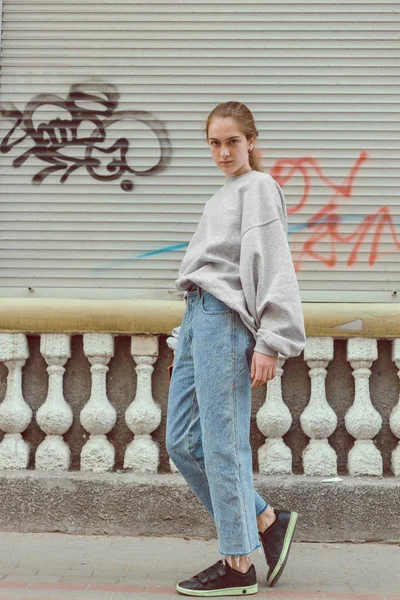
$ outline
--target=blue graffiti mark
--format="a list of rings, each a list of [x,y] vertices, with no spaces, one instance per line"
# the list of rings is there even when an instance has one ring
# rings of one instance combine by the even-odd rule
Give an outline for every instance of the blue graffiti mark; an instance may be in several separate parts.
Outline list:
[[[142,254],[139,255],[135,258],[146,258],[153,255],[171,251],[179,250],[187,247],[189,243],[180,243],[182,244],[177,244],[172,246],[168,246],[163,248],[159,250],[156,250]]]
[[[105,270],[122,265],[133,260],[149,258],[149,257],[156,256],[166,253],[187,248],[190,242],[161,247],[158,249],[130,257],[122,261],[120,259],[95,268],[94,271],[99,272],[97,271]],[[350,222],[361,223],[366,218],[361,215],[338,215],[335,222],[331,215],[326,215],[312,223],[302,223],[288,226],[288,234],[296,233],[302,230],[311,228],[316,225],[323,224],[329,216],[329,223],[342,223],[346,221]],[[400,223],[400,217],[392,220],[397,223]]]
[[[288,227],[288,233],[295,233],[304,229],[308,228],[310,226],[306,223],[300,223],[302,224],[290,225]],[[323,220],[320,221],[323,222]]]
[[[124,263],[129,262],[132,260],[140,259],[162,254],[167,252],[174,251],[186,248],[189,243],[183,243],[177,244],[171,246],[167,246],[160,249],[129,257],[123,261],[119,260],[116,260],[112,262],[95,268],[95,271],[99,271],[104,270],[111,268],[115,266],[119,266]]]

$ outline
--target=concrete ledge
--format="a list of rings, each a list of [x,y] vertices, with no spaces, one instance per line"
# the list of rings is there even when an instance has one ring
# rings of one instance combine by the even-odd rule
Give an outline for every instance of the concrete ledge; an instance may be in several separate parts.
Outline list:
[[[77,472],[59,474],[31,471],[21,472],[11,471],[0,474],[0,529],[4,531],[35,532],[60,532],[74,534],[149,535],[160,536],[215,537],[214,525],[205,509],[201,506],[180,475],[152,475],[140,476],[127,473],[96,474]],[[300,476],[270,477],[255,475],[255,484],[258,491],[276,508],[289,507],[301,513],[295,540],[312,542],[367,541],[400,542],[400,480],[393,478],[346,478],[340,483],[323,483],[321,479]]]

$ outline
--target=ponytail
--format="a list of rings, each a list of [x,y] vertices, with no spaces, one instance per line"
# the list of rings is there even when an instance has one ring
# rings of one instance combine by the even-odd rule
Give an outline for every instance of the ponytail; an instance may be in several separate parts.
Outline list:
[[[263,154],[262,149],[258,148],[253,148],[253,149],[249,154],[249,164],[252,169],[257,171],[264,172],[263,162],[262,160]]]

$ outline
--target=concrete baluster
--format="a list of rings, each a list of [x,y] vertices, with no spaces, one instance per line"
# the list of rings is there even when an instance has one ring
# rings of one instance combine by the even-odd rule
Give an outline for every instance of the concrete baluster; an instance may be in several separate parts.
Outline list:
[[[292,474],[292,454],[290,449],[283,440],[283,436],[287,433],[292,423],[292,417],[290,412],[283,400],[281,381],[285,359],[278,355],[277,365],[277,369],[275,378],[267,383],[267,389],[266,400],[258,412],[256,419],[258,428],[266,438],[264,444],[259,448],[258,452],[259,470],[261,474],[275,475],[278,474]]]
[[[178,343],[180,328],[182,326],[176,326],[172,331],[172,335],[167,338],[166,341],[167,345],[173,350],[173,355],[175,359],[175,357]],[[174,473],[179,473],[178,469],[170,457],[169,459],[169,463],[171,472]]]
[[[114,340],[111,334],[89,333],[83,335],[84,352],[91,364],[92,381],[90,398],[80,413],[80,421],[82,425],[90,435],[81,452],[81,471],[105,472],[113,469],[115,461],[115,449],[106,436],[115,425],[117,414],[115,409],[108,400],[106,388],[106,375],[108,371],[108,364],[114,353]]]
[[[399,399],[392,411],[390,417],[390,426],[391,430],[396,437],[400,439],[400,394]],[[391,469],[396,477],[400,477],[400,441],[399,441],[396,447],[392,452],[391,461]],[[392,358],[398,370],[398,376],[400,380],[400,338],[392,340]]]
[[[325,383],[327,372],[326,368],[334,355],[334,346],[332,337],[308,337],[304,351],[304,357],[309,368],[309,376],[311,380],[311,394],[309,403],[301,415],[300,419],[301,427],[310,440],[302,455],[304,474],[314,476],[331,476],[337,474],[337,456],[335,450],[330,446],[328,438],[335,430],[337,426],[337,416],[327,401]]]
[[[6,432],[0,445],[0,469],[26,469],[28,465],[30,449],[28,444],[23,438],[21,434],[30,424],[32,417],[32,411],[30,407],[25,401],[22,394],[22,369],[29,355],[29,351],[26,336],[21,333],[0,333],[0,359],[5,365],[8,370],[6,395],[0,406],[0,429]]]
[[[70,465],[70,448],[61,436],[68,431],[73,421],[73,414],[71,408],[64,399],[63,390],[63,377],[65,370],[64,366],[71,354],[70,345],[70,337],[66,334],[42,334],[40,345],[41,352],[48,365],[47,370],[49,377],[47,398],[37,412],[36,419],[41,429],[47,434],[45,438],[37,448],[35,458],[36,470],[67,471]]]
[[[373,439],[381,429],[382,423],[382,418],[371,402],[369,384],[369,380],[371,373],[370,369],[372,362],[378,358],[377,340],[368,338],[350,338],[347,342],[347,358],[353,369],[353,375],[355,382],[355,396],[353,404],[345,415],[345,425],[347,430],[355,439],[354,445],[350,450],[347,461],[349,474],[355,476],[361,475],[374,476],[382,476],[383,466],[381,453],[374,444]]]
[[[159,462],[159,448],[157,443],[152,440],[151,434],[161,423],[161,408],[154,400],[152,394],[152,376],[154,369],[153,365],[158,357],[158,338],[154,336],[135,336],[131,339],[131,353],[136,364],[137,386],[135,399],[128,407],[125,413],[126,423],[134,434],[134,439],[127,447],[124,460],[124,468],[131,469],[136,472],[151,473],[157,473]]]

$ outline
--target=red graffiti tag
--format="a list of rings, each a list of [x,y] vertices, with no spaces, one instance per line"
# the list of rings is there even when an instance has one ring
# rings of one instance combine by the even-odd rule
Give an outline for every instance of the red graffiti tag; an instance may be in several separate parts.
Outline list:
[[[311,177],[310,170],[315,171],[319,177],[334,194],[325,205],[307,220],[305,229],[309,234],[305,241],[299,242],[299,233],[295,233],[293,241],[293,259],[296,270],[300,270],[303,259],[307,255],[331,268],[335,267],[337,263],[337,247],[343,244],[353,243],[352,249],[347,259],[347,267],[353,266],[357,260],[360,247],[369,233],[373,233],[369,254],[369,266],[373,266],[379,257],[381,237],[385,227],[389,229],[394,246],[400,251],[400,239],[397,234],[389,206],[381,206],[374,212],[366,215],[362,221],[351,234],[345,235],[340,233],[339,228],[346,221],[340,214],[341,202],[336,201],[339,196],[346,199],[352,197],[354,181],[361,166],[369,157],[367,151],[362,151],[352,167],[347,177],[343,183],[338,184],[326,177],[316,160],[311,157],[305,157],[298,159],[283,159],[276,161],[269,174],[283,187],[295,175],[299,174],[303,177],[304,185],[304,191],[297,204],[288,208],[288,214],[294,214],[302,211],[311,195]],[[329,240],[329,255],[324,255],[316,251],[315,247],[319,242]],[[295,248],[300,244],[300,249]]]

